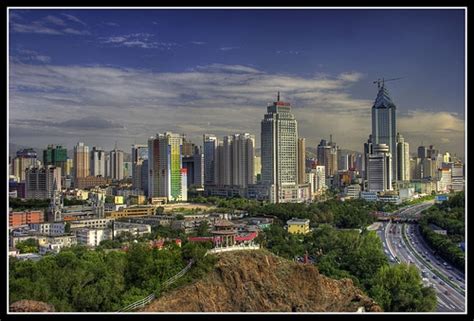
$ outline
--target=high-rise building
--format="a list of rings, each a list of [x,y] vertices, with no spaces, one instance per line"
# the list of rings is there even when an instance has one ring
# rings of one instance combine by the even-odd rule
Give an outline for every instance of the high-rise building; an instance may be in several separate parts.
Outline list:
[[[449,152],[446,152],[443,156],[443,162],[447,163],[450,162],[451,162],[451,156]]]
[[[310,185],[311,190],[311,194],[315,195],[316,194],[321,194],[326,188],[326,180],[325,167],[320,165],[318,165],[314,168],[310,169],[308,173],[306,173],[307,178]]]
[[[398,180],[403,181],[410,181],[410,165],[409,146],[408,142],[406,142],[401,134],[397,132],[397,155],[398,159],[397,164],[398,167],[397,172]]]
[[[456,162],[452,164],[451,171],[451,175],[452,189],[455,191],[461,191],[465,189],[465,185],[463,171],[464,167],[462,163],[460,162]]]
[[[141,171],[141,185],[136,186],[144,191],[144,195],[148,195],[148,177],[149,179],[148,171],[148,167],[149,161],[148,159],[144,159],[140,169]]]
[[[339,155],[339,149],[337,145],[332,141],[332,135],[330,135],[330,141],[328,142],[324,139],[322,139],[317,147],[317,151],[318,165],[325,166],[326,170],[326,177],[331,177],[335,175],[338,171]]]
[[[388,145],[384,144],[375,144],[373,147],[373,152],[368,158],[368,192],[384,192],[392,190],[392,167],[391,156]]]
[[[261,142],[262,172],[261,179],[262,183],[270,186],[270,201],[275,203],[286,202],[292,202],[298,199],[298,190],[297,186],[298,172],[297,149],[298,141],[297,122],[291,112],[291,108],[290,103],[281,101],[278,93],[277,101],[267,107],[267,112],[261,122]]]
[[[204,161],[204,185],[217,185],[217,168],[216,164],[217,154],[218,141],[216,135],[206,134],[203,137]]]
[[[132,163],[130,162],[123,162],[123,178],[126,179],[132,178]]]
[[[57,146],[51,145],[47,145],[47,149],[43,150],[43,165],[46,166],[51,165],[59,167],[61,167],[61,172],[63,176],[66,175],[67,149],[59,145]]]
[[[426,147],[424,146],[419,146],[418,149],[418,158],[422,159],[422,160],[426,158],[427,158],[428,152]]]
[[[83,142],[79,142],[74,148],[74,178],[81,178],[88,177],[90,174],[90,164],[89,159],[90,161],[89,152],[89,147],[85,145],[84,144]]]
[[[143,178],[142,173],[143,162],[148,159],[148,145],[142,145],[134,144],[131,151],[132,165],[132,185],[134,189],[143,189],[143,180],[148,178],[146,174]]]
[[[96,176],[106,177],[106,152],[99,147],[94,146],[91,151],[90,156],[90,175],[93,176],[98,177]]]
[[[396,137],[397,130],[396,115],[396,107],[391,98],[383,82],[381,86],[379,84],[379,90],[376,99],[372,108],[372,144],[385,144],[388,146],[391,157],[391,167],[393,180],[397,180],[397,162],[398,158],[397,154]]]
[[[433,170],[433,163],[432,159],[428,158],[424,158],[421,162],[422,170],[422,178],[435,178],[436,174]]]
[[[187,179],[187,186],[192,187],[203,188],[204,172],[204,156],[199,149],[195,149],[194,154],[190,156],[183,156],[182,161],[182,167],[186,169]]]
[[[122,180],[124,176],[124,155],[123,151],[115,149],[111,151],[110,150],[109,156],[110,154],[110,177],[115,180]]]
[[[339,159],[338,170],[347,171],[349,170],[349,154],[341,154],[339,157]]]
[[[183,175],[187,176],[186,170],[182,171],[182,136],[171,132],[166,132],[163,134],[157,134],[156,137],[151,137],[148,141],[149,154],[148,158],[149,164],[149,186],[148,193],[149,197],[166,197],[168,201],[187,201],[187,187],[182,184],[187,185],[186,179],[183,179]]]
[[[193,155],[195,151],[195,144],[188,140],[184,134],[182,134],[183,142],[182,153],[183,157],[188,157]]]
[[[365,181],[367,181],[368,171],[368,158],[373,152],[373,139],[371,133],[366,143],[364,143],[364,153],[363,157],[364,161],[363,160],[364,166],[364,174],[363,176]]]
[[[304,184],[305,182],[305,172],[306,168],[305,163],[306,158],[305,143],[305,138],[298,138],[298,184]]]
[[[24,149],[17,151],[16,156],[12,162],[12,169],[13,175],[17,177],[21,183],[26,180],[26,171],[29,167],[34,166],[39,166],[37,158],[37,154],[35,150],[31,149]]]
[[[73,173],[74,167],[74,163],[73,159],[69,158],[67,158],[66,163],[66,169],[65,176],[71,176]]]
[[[55,166],[49,165],[45,167],[31,167],[26,170],[26,198],[31,199],[42,199],[51,198],[55,190],[61,190],[61,168]]]
[[[430,145],[428,150],[427,148],[427,157],[433,160],[436,160],[434,159],[439,153],[439,151],[435,149],[433,145],[431,145]]]

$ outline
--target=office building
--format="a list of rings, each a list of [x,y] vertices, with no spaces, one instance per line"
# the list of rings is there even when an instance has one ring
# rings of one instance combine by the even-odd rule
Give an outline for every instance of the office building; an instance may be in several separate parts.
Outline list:
[[[61,190],[61,168],[50,165],[46,167],[31,167],[26,170],[26,199],[46,199],[52,197],[55,190]]]
[[[142,176],[142,169],[144,165],[144,161],[148,159],[148,146],[144,145],[134,144],[131,151],[132,169],[132,185],[134,189],[140,189],[144,190],[143,185],[143,181],[147,179],[148,175]],[[146,169],[145,172],[146,175]]]
[[[91,151],[90,156],[90,176],[93,176],[98,177],[96,176],[106,177],[106,152],[99,147],[94,146]]]
[[[379,82],[379,90],[376,99],[372,108],[372,144],[384,144],[388,146],[388,151],[391,155],[391,162],[390,166],[392,171],[392,177],[395,182],[398,179],[397,172],[398,167],[397,162],[398,161],[396,139],[397,128],[396,117],[396,107],[391,98],[383,82],[382,81],[382,86]]]
[[[298,160],[297,162],[298,141],[297,122],[291,112],[291,108],[290,103],[281,101],[278,93],[277,101],[267,107],[267,112],[261,122],[261,155],[262,167],[261,182],[270,187],[270,201],[275,203],[286,202],[293,202],[298,200],[297,182],[298,176]]]
[[[259,182],[260,181],[261,173],[261,157],[259,156],[255,156],[254,159],[254,168],[255,182]]]
[[[369,155],[368,160],[368,192],[384,192],[392,190],[392,168],[391,155],[389,151],[389,146],[385,144],[375,144],[373,147],[373,154]]]
[[[398,156],[397,167],[398,165],[397,174],[398,180],[403,181],[410,181],[410,165],[409,146],[408,142],[406,142],[401,134],[397,132],[397,158]]]
[[[305,143],[305,138],[298,138],[298,184],[304,184],[305,182],[305,172],[306,168],[305,163],[306,158]]]
[[[364,143],[363,166],[364,164],[363,169],[364,174],[363,176],[365,181],[367,181],[368,169],[368,158],[373,152],[373,141],[371,133],[366,143]]]
[[[115,149],[111,151],[110,152],[110,177],[114,180],[122,180],[124,177],[124,155],[123,151]]]
[[[443,167],[443,168],[438,169],[436,186],[437,188],[437,192],[440,193],[445,193],[449,192],[452,188],[452,172],[451,168],[447,167]]]
[[[339,155],[340,154],[339,149],[335,142],[332,141],[332,135],[330,135],[330,141],[328,142],[324,139],[322,139],[317,147],[317,153],[318,165],[325,166],[326,172],[326,178],[331,177],[335,175],[338,171]]]
[[[74,178],[84,178],[90,176],[90,162],[89,147],[84,144],[83,142],[79,142],[74,148],[74,165],[73,163],[74,171]]]
[[[464,168],[463,164],[460,162],[454,162],[456,163],[452,163],[451,170],[451,178],[452,188],[455,192],[464,190],[465,183],[463,174]]]
[[[202,188],[204,180],[204,154],[200,153],[199,149],[197,149],[195,154],[188,156],[183,156],[182,161],[182,167],[187,169],[187,184],[188,188],[193,187]]]

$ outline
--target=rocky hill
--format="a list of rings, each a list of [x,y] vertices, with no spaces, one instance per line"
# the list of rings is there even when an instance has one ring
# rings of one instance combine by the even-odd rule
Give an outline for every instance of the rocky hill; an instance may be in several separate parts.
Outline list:
[[[359,311],[378,312],[382,309],[351,282],[349,279],[335,280],[319,274],[317,268],[312,265],[292,262],[272,254],[266,250],[257,251],[238,251],[219,254],[219,259],[213,271],[197,282],[169,292],[153,302],[142,310],[148,312],[296,312],[355,312]]]
[[[11,304],[10,307],[9,311],[12,312],[53,312],[55,311],[54,307],[50,304],[44,302],[31,300],[21,300],[19,301],[15,301],[17,302]]]

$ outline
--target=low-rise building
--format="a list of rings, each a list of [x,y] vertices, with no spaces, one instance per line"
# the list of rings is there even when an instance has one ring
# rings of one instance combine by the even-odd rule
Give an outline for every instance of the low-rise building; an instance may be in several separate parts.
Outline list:
[[[360,198],[361,198],[367,201],[377,201],[378,199],[378,197],[377,192],[361,191],[360,194]]]
[[[40,234],[53,236],[56,235],[61,235],[65,234],[65,223],[63,222],[57,222],[55,223],[37,223],[29,224],[30,228]]]
[[[72,230],[74,230],[84,228],[92,228],[92,229],[96,228],[101,229],[109,227],[109,223],[113,220],[109,218],[93,218],[91,219],[85,219],[79,220],[69,221],[71,231]]]
[[[346,186],[344,190],[344,194],[346,198],[351,198],[356,199],[360,198],[361,186],[358,184],[351,184],[353,185]]]
[[[134,223],[122,222],[114,222],[113,227],[113,232],[114,237],[119,235],[122,233],[130,233],[137,236],[141,236],[152,233],[151,232],[151,226],[147,224]]]
[[[101,241],[106,240],[112,240],[112,230],[107,228],[106,229],[100,228],[83,228],[76,231],[77,242],[86,246],[95,247],[99,245]]]
[[[306,234],[310,232],[310,230],[309,226],[310,220],[309,219],[305,219],[292,218],[292,219],[287,221],[288,231],[289,233],[294,234]]]
[[[29,224],[36,223],[40,223],[44,222],[44,212],[41,210],[33,210],[29,211],[20,211],[14,212],[10,211],[9,214],[9,226],[12,227],[16,227]]]
[[[134,216],[147,216],[154,215],[155,213],[155,206],[130,206],[132,207],[122,208],[117,211],[107,212],[105,213],[106,217],[113,218],[127,217]]]

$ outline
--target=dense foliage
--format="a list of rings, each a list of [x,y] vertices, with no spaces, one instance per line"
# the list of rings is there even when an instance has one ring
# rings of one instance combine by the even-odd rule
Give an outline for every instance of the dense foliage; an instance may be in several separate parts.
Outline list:
[[[10,207],[15,211],[20,211],[37,209],[41,209],[48,208],[50,203],[50,199],[27,199],[13,198],[9,198],[9,207]]]
[[[24,241],[17,242],[15,246],[19,251],[21,253],[38,253],[38,242],[37,240],[33,238],[30,238]]]
[[[434,289],[427,287],[423,287],[420,275],[416,267],[412,265],[404,264],[398,264],[393,266],[383,265],[374,276],[372,281],[373,285],[369,292],[370,296],[383,306],[385,311],[398,312],[408,312],[431,311],[435,310],[437,301]]]
[[[444,202],[436,205],[423,212],[423,215],[419,222],[420,230],[427,243],[444,259],[463,271],[464,270],[465,260],[465,253],[459,248],[459,243],[465,241],[465,216],[464,193],[462,192],[454,195]],[[447,235],[441,235],[434,232],[429,224],[434,224],[442,228],[447,230]]]
[[[56,255],[48,255],[36,262],[32,261],[21,261],[14,258],[10,259],[9,279],[10,283],[10,303],[23,299],[29,299],[43,301],[53,304],[57,311],[77,311],[81,312],[90,311],[115,311],[154,292],[159,293],[163,290],[160,285],[166,280],[181,270],[191,258],[198,258],[198,263],[172,287],[179,286],[208,271],[214,265],[214,258],[210,255],[203,257],[206,249],[203,245],[187,243],[181,248],[171,244],[165,250],[151,249],[144,242],[130,245],[128,252],[118,251],[89,250],[83,247],[77,246],[62,251]]]

